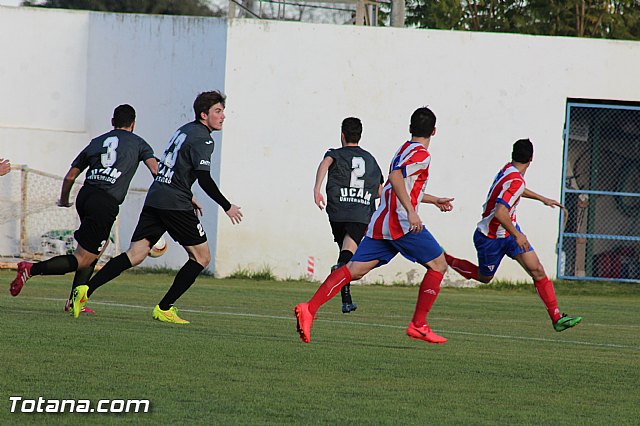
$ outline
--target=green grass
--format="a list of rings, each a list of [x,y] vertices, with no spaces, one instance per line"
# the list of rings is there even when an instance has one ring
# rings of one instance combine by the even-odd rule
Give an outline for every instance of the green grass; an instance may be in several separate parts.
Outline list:
[[[640,413],[640,286],[606,285],[602,292],[596,283],[562,284],[556,288],[562,310],[586,318],[577,328],[556,334],[532,286],[497,290],[444,288],[429,317],[432,327],[450,340],[444,345],[431,345],[409,339],[403,334],[414,307],[417,287],[351,286],[359,311],[348,315],[341,314],[339,297],[321,308],[313,329],[311,345],[301,343],[294,331],[293,305],[310,297],[318,284],[201,277],[178,303],[182,315],[193,323],[184,327],[151,321],[151,310],[171,284],[171,274],[126,274],[97,291],[90,304],[99,314],[72,319],[61,311],[71,277],[38,277],[31,279],[19,297],[13,299],[6,290],[1,293],[0,359],[1,379],[0,424],[154,423],[159,424],[488,424],[558,424],[637,424]],[[153,412],[144,414],[11,414],[9,400],[13,394],[30,399],[150,399]],[[15,273],[0,271],[0,279],[8,285]]]
[[[245,280],[266,281],[275,281],[276,277],[269,266],[263,266],[256,271],[251,270],[247,268],[240,268],[233,272],[228,278],[231,279],[241,279]]]

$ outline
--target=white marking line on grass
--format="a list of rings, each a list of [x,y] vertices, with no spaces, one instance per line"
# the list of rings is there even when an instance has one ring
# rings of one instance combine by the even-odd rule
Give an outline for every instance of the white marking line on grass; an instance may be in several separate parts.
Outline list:
[[[615,344],[598,343],[570,340],[562,340],[543,338],[494,334],[486,333],[478,333],[437,329],[433,330],[447,334],[454,334],[483,337],[497,338],[511,340],[519,340],[571,344],[587,346],[613,348],[620,348],[640,350],[638,346]],[[192,309],[180,309],[181,312],[187,312],[214,315],[220,315],[244,317],[289,320],[294,320],[293,316],[283,316],[233,312],[208,311]],[[402,326],[353,321],[322,319],[316,319],[315,322],[325,322],[337,324],[345,324],[384,328],[403,329],[406,327]],[[108,302],[92,301],[91,304],[138,309],[150,310],[149,306],[145,306]],[[29,299],[59,301],[66,301],[66,299],[33,297],[24,297]]]

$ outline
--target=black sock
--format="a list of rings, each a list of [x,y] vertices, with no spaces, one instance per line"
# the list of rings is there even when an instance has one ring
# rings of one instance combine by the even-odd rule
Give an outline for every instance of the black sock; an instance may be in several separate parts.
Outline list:
[[[338,262],[339,265],[345,265],[350,261],[354,254],[354,253],[348,250],[341,250],[339,255]]]
[[[195,281],[197,277],[204,268],[203,266],[193,260],[189,259],[178,272],[175,277],[172,285],[162,300],[160,301],[159,306],[161,310],[168,310],[190,287]]]
[[[348,250],[341,250],[339,255],[338,262],[338,266],[341,267],[346,264],[350,261],[354,254],[354,253]],[[341,288],[341,293],[342,303],[346,303],[351,304],[352,302],[350,291],[350,283]]]
[[[77,270],[78,266],[78,261],[74,255],[60,255],[42,262],[34,263],[31,269],[31,276],[40,275],[62,275]]]
[[[95,290],[104,284],[112,280],[118,276],[124,271],[132,267],[132,265],[126,253],[123,253],[107,262],[103,268],[90,279],[88,283],[89,289],[86,296],[90,297]]]
[[[347,284],[341,288],[341,293],[342,303],[352,304],[352,300],[350,290],[350,284]]]
[[[77,286],[82,285],[86,285],[89,281],[93,273],[98,260],[96,259],[90,266],[84,269],[78,269],[75,274],[71,290],[71,294],[70,294],[69,298],[70,300],[73,294],[73,291]]]

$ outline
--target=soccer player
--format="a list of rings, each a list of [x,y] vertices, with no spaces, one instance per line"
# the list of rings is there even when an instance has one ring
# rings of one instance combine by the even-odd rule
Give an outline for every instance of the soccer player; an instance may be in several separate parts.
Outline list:
[[[433,204],[444,212],[451,211],[453,198],[442,198],[424,193],[428,178],[431,158],[428,149],[432,137],[436,132],[436,117],[429,108],[421,107],[412,114],[410,124],[411,140],[402,144],[391,161],[389,177],[383,188],[380,204],[371,219],[366,234],[350,262],[330,274],[308,302],[298,304],[294,310],[297,321],[297,330],[303,342],[308,343],[315,314],[320,307],[338,293],[341,287],[364,276],[375,267],[386,264],[398,253],[426,267],[427,272],[420,286],[415,312],[406,332],[409,337],[433,343],[444,343],[447,339],[438,335],[431,330],[427,322],[427,315],[436,299],[447,266],[442,249],[430,232],[423,225],[417,210],[420,202]]]
[[[119,207],[126,195],[131,181],[138,167],[139,162],[143,162],[154,176],[158,173],[158,163],[149,144],[133,132],[135,125],[136,112],[132,106],[126,104],[116,107],[113,113],[112,124],[114,129],[93,139],[75,159],[64,178],[58,203],[59,207],[71,207],[73,203],[69,202],[70,193],[76,179],[84,169],[88,169],[84,183],[76,198],[76,208],[81,224],[73,235],[78,244],[74,254],[56,256],[43,262],[33,263],[25,261],[18,263],[17,275],[10,286],[11,296],[17,296],[29,278],[38,275],[62,275],[76,270],[72,290],[88,282],[93,272],[98,259],[107,246],[112,226],[119,212]],[[94,313],[87,307],[84,312]],[[69,300],[64,310],[69,310]]]
[[[9,160],[7,159],[0,158],[0,176],[3,176],[7,174],[11,171],[11,165]]]
[[[342,267],[350,260],[363,237],[372,214],[375,210],[375,200],[381,195],[382,173],[374,157],[359,146],[362,132],[362,123],[358,118],[350,117],[343,120],[341,127],[341,148],[328,150],[317,170],[314,188],[314,201],[321,210],[326,207],[334,239],[340,249],[338,259],[332,270]],[[357,305],[353,303],[350,291],[350,283],[341,288],[343,314],[357,310]],[[327,203],[321,192],[321,185],[328,174],[326,189]]]
[[[147,257],[151,248],[165,232],[185,248],[189,258],[176,275],[172,285],[164,297],[153,310],[152,317],[160,321],[179,324],[190,323],[178,316],[178,310],[173,305],[189,288],[203,269],[209,264],[211,256],[205,232],[198,218],[201,211],[190,189],[196,180],[208,196],[222,207],[233,224],[239,224],[243,216],[239,207],[230,203],[222,194],[210,174],[211,156],[215,145],[210,132],[222,129],[224,118],[225,96],[217,91],[199,93],[193,104],[195,120],[180,127],[172,136],[161,160],[158,174],[149,190],[128,251],[112,259],[85,285],[76,288],[72,300],[73,315],[77,317],[82,307],[97,288],[120,275],[123,271],[139,264]]]
[[[505,255],[516,260],[533,279],[536,290],[546,307],[555,331],[560,332],[581,323],[582,317],[572,317],[560,313],[552,282],[548,278],[538,257],[516,220],[516,207],[522,197],[538,200],[548,206],[564,208],[559,202],[545,197],[526,188],[524,176],[533,159],[533,143],[528,139],[520,139],[513,144],[512,161],[504,166],[495,177],[483,208],[482,218],[478,224],[473,237],[478,259],[478,265],[445,253],[445,257],[449,266],[466,278],[486,283],[490,282],[497,271],[501,261]]]

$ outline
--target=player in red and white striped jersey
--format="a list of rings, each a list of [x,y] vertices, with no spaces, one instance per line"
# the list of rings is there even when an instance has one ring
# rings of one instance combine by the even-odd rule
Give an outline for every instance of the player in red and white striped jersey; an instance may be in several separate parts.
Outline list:
[[[426,267],[427,271],[420,287],[415,312],[406,332],[409,337],[433,343],[444,343],[447,339],[433,332],[427,322],[427,315],[436,299],[440,289],[440,284],[447,267],[442,249],[435,239],[422,223],[417,211],[420,202],[433,204],[444,212],[451,211],[453,198],[442,198],[424,193],[429,174],[430,155],[427,149],[436,131],[435,127],[436,117],[429,108],[423,107],[415,111],[411,117],[410,132],[413,138],[402,145],[393,158],[390,168],[389,177],[383,189],[381,203],[371,219],[366,235],[349,263],[331,273],[308,302],[298,304],[295,309],[298,331],[303,342],[308,343],[314,316],[319,308],[338,293],[343,286],[364,276],[374,268],[388,263],[399,252],[408,259]]]
[[[517,261],[533,279],[538,294],[544,303],[556,331],[562,331],[576,325],[581,321],[582,317],[571,317],[560,313],[552,281],[548,279],[544,269],[537,255],[516,221],[516,208],[522,196],[543,202],[546,206],[564,208],[559,202],[540,195],[526,188],[524,176],[533,158],[533,145],[529,139],[522,139],[514,142],[511,162],[504,166],[495,177],[483,209],[482,218],[478,224],[473,238],[478,258],[478,266],[469,261],[456,258],[445,252],[445,257],[449,266],[466,278],[486,283],[490,282],[496,273],[502,259],[505,255]]]
[[[482,219],[477,226],[480,231],[489,238],[504,238],[509,235],[508,231],[502,226],[495,216],[497,204],[503,205],[507,208],[512,223],[517,223],[516,218],[516,208],[525,189],[526,184],[523,176],[517,168],[511,163],[507,163],[496,176],[490,190],[486,201],[483,207]]]
[[[428,180],[431,157],[425,146],[418,142],[406,141],[398,150],[391,161],[390,173],[396,170],[402,171],[405,189],[410,198],[412,209],[417,213]],[[388,180],[382,190],[380,205],[372,217],[366,236],[375,239],[395,240],[402,237],[410,231],[409,213],[399,201],[393,189],[392,183]]]

